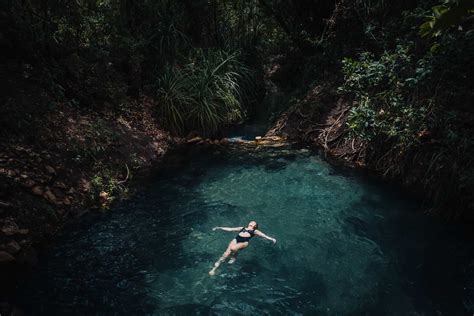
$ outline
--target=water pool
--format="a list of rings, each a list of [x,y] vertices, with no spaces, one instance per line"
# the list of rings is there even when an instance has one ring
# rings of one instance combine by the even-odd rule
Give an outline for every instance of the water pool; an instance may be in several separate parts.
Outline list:
[[[244,314],[265,315],[460,315],[472,313],[474,309],[474,251],[471,232],[462,226],[441,223],[416,211],[418,205],[393,189],[365,179],[359,175],[332,167],[317,156],[303,150],[240,151],[204,151],[193,156],[177,169],[161,170],[147,186],[131,199],[116,206],[111,212],[89,218],[78,227],[65,229],[56,242],[41,258],[41,263],[28,284],[20,289],[18,299],[27,314],[92,315],[114,314],[135,315],[234,315]],[[223,264],[214,277],[206,274],[235,234],[210,229],[215,226],[243,226],[251,220],[259,221],[261,231],[278,239],[276,246],[256,236],[233,265]]]

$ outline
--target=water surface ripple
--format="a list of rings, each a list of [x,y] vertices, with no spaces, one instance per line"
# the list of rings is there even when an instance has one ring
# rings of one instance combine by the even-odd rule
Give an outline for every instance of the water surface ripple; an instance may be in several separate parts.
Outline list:
[[[196,155],[177,170],[161,171],[142,192],[106,214],[91,218],[79,227],[65,230],[56,243],[41,259],[41,263],[30,282],[20,290],[19,300],[28,314],[47,315],[102,315],[106,314],[135,315],[226,315],[252,314],[257,315],[462,315],[474,312],[474,267],[472,238],[468,230],[458,225],[441,223],[416,211],[417,205],[393,189],[367,180],[358,175],[338,170],[310,153],[296,150],[230,153],[211,152]],[[277,238],[277,245],[255,237],[233,265],[223,264],[213,278],[206,273],[233,237],[233,233],[210,230],[215,226],[242,226],[250,220],[258,220],[262,231]]]

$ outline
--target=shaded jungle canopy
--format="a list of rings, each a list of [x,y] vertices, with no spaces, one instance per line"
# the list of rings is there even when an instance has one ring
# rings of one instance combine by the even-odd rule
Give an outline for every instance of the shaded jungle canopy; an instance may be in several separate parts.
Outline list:
[[[216,135],[228,125],[242,122],[258,112],[273,120],[293,106],[306,106],[306,110],[319,115],[332,106],[300,102],[314,87],[322,84],[333,87],[330,93],[351,100],[345,123],[345,138],[363,140],[366,162],[388,178],[399,178],[424,186],[429,197],[441,208],[456,200],[453,213],[474,209],[473,130],[474,126],[472,62],[474,54],[473,1],[461,0],[439,1],[255,0],[246,1],[212,0],[156,1],[140,0],[16,1],[2,1],[0,9],[1,20],[0,43],[2,58],[0,69],[3,90],[0,120],[2,137],[30,139],[46,117],[66,104],[82,111],[126,113],[134,103],[126,100],[151,98],[156,122],[179,136],[195,132],[204,135]],[[277,85],[284,95],[277,103],[267,104],[264,98],[268,90],[268,82]]]

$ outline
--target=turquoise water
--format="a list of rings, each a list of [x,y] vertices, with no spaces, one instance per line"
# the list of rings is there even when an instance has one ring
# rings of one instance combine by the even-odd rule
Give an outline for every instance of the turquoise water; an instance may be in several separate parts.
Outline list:
[[[90,218],[80,226],[66,228],[54,246],[42,256],[40,265],[29,283],[20,290],[19,301],[28,314],[89,315],[117,314],[124,315],[390,315],[465,315],[474,311],[474,267],[472,237],[469,230],[460,226],[440,223],[415,211],[419,206],[393,189],[366,179],[359,175],[331,167],[319,157],[304,150],[269,150],[256,152],[200,152],[183,161],[173,170],[161,170],[144,189],[130,200],[118,205],[109,213]],[[255,236],[233,265],[223,264],[213,278],[206,274],[225,248],[235,233],[210,230],[215,226],[243,226],[251,220],[258,221],[263,232],[277,239],[277,245]]]

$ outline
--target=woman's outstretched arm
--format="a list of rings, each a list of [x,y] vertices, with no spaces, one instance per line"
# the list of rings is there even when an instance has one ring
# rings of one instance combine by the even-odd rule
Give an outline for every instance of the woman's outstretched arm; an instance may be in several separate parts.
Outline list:
[[[275,244],[276,243],[276,239],[272,237],[268,236],[262,232],[258,230],[255,230],[255,234],[261,237],[271,241]]]
[[[214,227],[212,230],[214,231],[219,229],[222,230],[230,232],[238,232],[244,227]]]

